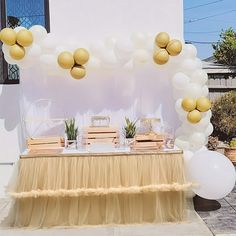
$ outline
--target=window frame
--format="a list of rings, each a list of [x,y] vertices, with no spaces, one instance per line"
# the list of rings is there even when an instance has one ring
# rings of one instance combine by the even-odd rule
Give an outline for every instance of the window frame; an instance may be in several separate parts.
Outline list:
[[[6,85],[19,84],[21,80],[15,79],[12,80],[8,78],[8,63],[5,61],[2,50],[0,53],[2,53],[2,65],[0,65],[1,66],[3,67],[3,79],[2,83],[0,80],[0,85]],[[44,7],[45,23],[45,27],[48,33],[49,31],[50,33],[50,15],[49,0],[44,0]],[[7,18],[6,11],[6,0],[0,0],[1,19],[1,25],[0,29],[2,29],[6,27],[6,22]]]

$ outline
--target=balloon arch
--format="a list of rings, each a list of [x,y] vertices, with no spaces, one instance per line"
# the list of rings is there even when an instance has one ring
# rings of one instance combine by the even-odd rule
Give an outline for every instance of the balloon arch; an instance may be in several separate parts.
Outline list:
[[[72,77],[78,80],[86,76],[86,71],[97,70],[100,68],[107,68],[111,69],[121,65],[126,69],[132,70],[133,63],[153,63],[157,64],[157,70],[163,68],[166,64],[170,63],[174,64],[175,70],[171,79],[174,99],[176,100],[175,109],[182,124],[176,131],[176,136],[175,145],[184,150],[184,155],[188,174],[190,179],[195,182],[199,183],[199,187],[193,191],[203,197],[210,199],[216,199],[221,198],[228,194],[234,186],[236,177],[235,170],[231,162],[224,156],[216,152],[208,151],[205,147],[208,141],[208,137],[213,131],[213,127],[210,121],[212,114],[210,109],[211,103],[207,97],[209,92],[207,85],[207,74],[202,68],[202,62],[197,56],[197,51],[194,45],[188,44],[183,44],[179,39],[170,39],[169,33],[163,32],[159,33],[155,36],[141,33],[135,33],[131,35],[131,40],[119,40],[113,37],[107,38],[103,45],[95,44],[91,44],[89,49],[81,48],[77,48],[77,45],[58,45],[56,37],[51,33],[47,33],[46,29],[39,25],[35,25],[28,30],[23,27],[16,27],[15,29],[7,28],[3,29],[0,33],[0,38],[3,43],[2,48],[5,60],[10,64],[16,64],[22,69],[26,69],[40,63],[42,69],[49,75],[55,75],[65,77]]]

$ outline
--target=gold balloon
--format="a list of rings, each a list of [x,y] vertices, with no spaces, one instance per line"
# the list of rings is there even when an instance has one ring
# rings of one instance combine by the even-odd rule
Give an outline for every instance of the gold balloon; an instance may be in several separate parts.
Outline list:
[[[9,28],[4,28],[1,32],[1,41],[7,45],[11,46],[15,44],[16,42],[16,33],[13,29]]]
[[[211,107],[211,103],[209,99],[205,97],[200,97],[202,98],[198,98],[197,101],[197,110],[202,111],[200,112],[205,112],[209,110]]]
[[[196,100],[191,98],[184,98],[181,105],[182,105],[182,107],[185,111],[190,112],[194,110],[195,108],[196,110]]]
[[[66,51],[61,53],[60,53],[57,60],[59,65],[64,69],[71,69],[74,65],[75,63],[72,53]]]
[[[198,123],[201,119],[202,118],[201,114],[198,110],[194,110],[190,112],[189,112],[187,116],[187,118],[189,122],[194,124]]]
[[[163,32],[161,32],[157,34],[155,38],[155,43],[158,47],[165,48],[169,42],[170,38],[168,34],[169,33]]]
[[[17,34],[17,43],[22,46],[26,47],[30,46],[33,42],[33,35],[29,30],[25,29],[21,29]]]
[[[164,49],[160,49],[154,53],[153,58],[154,62],[157,64],[162,65],[166,63],[167,63],[168,59],[169,61],[169,56],[168,52]]]
[[[11,57],[16,60],[22,60],[20,59],[24,58],[25,54],[25,50],[24,47],[23,47],[19,45],[15,44],[16,45],[11,46],[9,52]]]
[[[86,71],[84,67],[83,66],[79,66],[77,65],[73,67],[70,72],[71,76],[75,79],[81,79],[86,75]]]
[[[166,48],[166,49],[171,56],[175,56],[179,54],[182,50],[182,45],[181,41],[174,39],[175,40],[171,40],[168,44]]]
[[[74,58],[75,62],[79,65],[84,65],[89,59],[89,54],[87,50],[82,48],[78,48],[74,53]]]

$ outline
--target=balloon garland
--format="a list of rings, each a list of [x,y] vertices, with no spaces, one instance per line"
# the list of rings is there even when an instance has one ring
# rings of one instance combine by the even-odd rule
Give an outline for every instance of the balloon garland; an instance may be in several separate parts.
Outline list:
[[[43,27],[39,25],[35,25],[28,30],[23,27],[16,27],[15,29],[7,28],[3,29],[0,33],[0,40],[3,42],[2,49],[6,61],[10,64],[16,64],[22,69],[28,68],[39,63],[48,74],[55,73],[54,75],[70,76],[76,80],[80,80],[86,76],[86,70],[95,70],[103,66],[104,69],[120,68],[122,66],[126,71],[131,71],[135,63],[147,63],[152,59],[155,64],[162,65],[166,64],[172,57],[176,57],[178,63],[178,67],[171,80],[174,98],[176,100],[175,109],[182,124],[176,131],[175,145],[184,150],[184,160],[190,174],[190,180],[194,182],[200,183],[200,187],[193,189],[195,193],[205,198],[214,199],[222,198],[232,190],[236,178],[234,169],[231,163],[222,155],[218,153],[206,151],[203,146],[207,143],[207,138],[213,131],[213,127],[210,122],[211,114],[211,104],[207,96],[209,92],[207,85],[207,76],[206,72],[202,70],[202,65],[201,61],[197,56],[197,50],[193,45],[183,44],[177,39],[170,39],[169,33],[161,32],[154,37],[139,33],[134,33],[131,37],[131,41],[125,41],[119,40],[113,37],[109,38],[104,43],[90,44],[89,51],[84,48],[77,48],[76,43],[71,43],[65,47],[56,45],[56,38]],[[218,185],[219,181],[214,180],[218,178],[220,180],[227,179],[227,184]],[[205,169],[199,174],[199,170],[203,165]]]

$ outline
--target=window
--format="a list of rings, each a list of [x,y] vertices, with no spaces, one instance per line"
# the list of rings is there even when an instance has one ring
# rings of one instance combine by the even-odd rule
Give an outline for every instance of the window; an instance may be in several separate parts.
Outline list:
[[[49,14],[49,0],[0,0],[0,7],[1,11],[0,16],[1,20],[0,25],[1,29],[7,27],[14,28],[18,26],[22,26],[29,29],[33,25],[43,25],[47,29],[48,33],[50,29]],[[0,51],[0,84],[19,84],[19,68],[15,65],[8,65],[4,60],[2,51]]]

